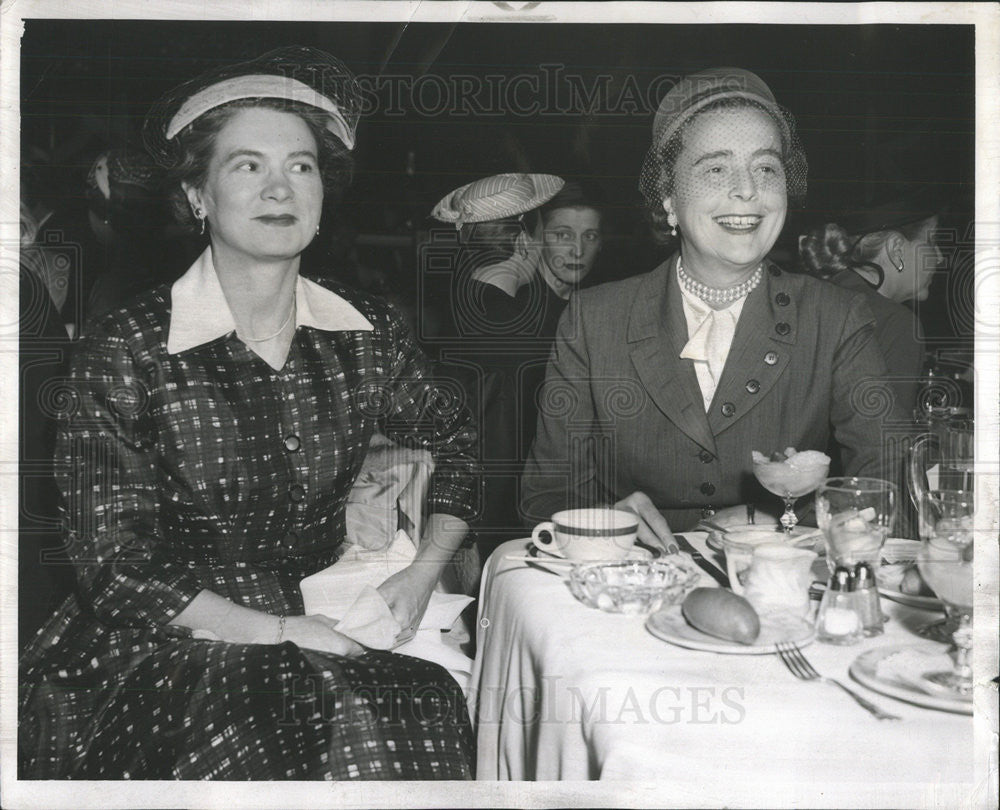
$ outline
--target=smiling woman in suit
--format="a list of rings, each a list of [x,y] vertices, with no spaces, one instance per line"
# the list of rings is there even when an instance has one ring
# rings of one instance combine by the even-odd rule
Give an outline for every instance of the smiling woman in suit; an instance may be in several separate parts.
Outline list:
[[[806,164],[791,115],[777,104],[768,86],[757,75],[737,68],[717,68],[683,78],[663,99],[653,123],[653,140],[639,180],[658,235],[678,245],[669,259],[647,274],[576,293],[561,321],[542,394],[536,437],[523,479],[521,509],[532,522],[565,508],[611,503],[641,515],[640,540],[670,549],[671,530],[682,531],[723,509],[764,497],[752,474],[752,450],[825,449],[831,436],[840,446],[846,474],[878,475],[881,467],[881,422],[892,403],[877,395],[886,368],[873,339],[874,318],[862,295],[784,272],[765,258],[781,232],[789,204],[805,198]]]

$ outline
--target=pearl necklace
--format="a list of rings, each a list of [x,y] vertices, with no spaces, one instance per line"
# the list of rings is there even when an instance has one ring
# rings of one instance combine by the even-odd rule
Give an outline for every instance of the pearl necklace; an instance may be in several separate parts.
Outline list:
[[[700,282],[688,275],[683,269],[680,256],[678,256],[677,267],[678,278],[686,290],[709,304],[730,304],[747,295],[760,284],[762,276],[762,265],[759,265],[751,276],[739,284],[730,287],[722,288],[711,287]]]
[[[240,335],[242,340],[254,343],[262,343],[274,339],[280,335],[290,323],[296,311],[296,298],[293,294],[293,299],[287,316],[281,326],[272,334],[266,337],[258,338],[254,338],[244,335]]]

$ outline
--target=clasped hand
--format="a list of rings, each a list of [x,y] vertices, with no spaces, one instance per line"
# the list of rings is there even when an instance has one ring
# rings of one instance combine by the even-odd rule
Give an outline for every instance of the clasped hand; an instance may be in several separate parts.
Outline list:
[[[282,640],[294,642],[299,647],[351,657],[364,653],[364,647],[345,635],[335,630],[337,621],[320,614],[287,617]]]
[[[439,573],[435,566],[417,561],[391,576],[379,585],[377,589],[388,605],[394,617],[401,626],[401,630],[396,639],[397,643],[403,643],[414,636],[422,619],[437,581]]]

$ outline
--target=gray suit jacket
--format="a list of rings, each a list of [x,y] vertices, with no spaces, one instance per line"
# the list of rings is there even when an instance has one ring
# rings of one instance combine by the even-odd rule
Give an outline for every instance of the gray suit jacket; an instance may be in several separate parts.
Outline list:
[[[766,452],[786,448],[826,450],[831,433],[840,446],[847,474],[879,476],[883,468],[882,421],[895,410],[883,380],[887,367],[873,340],[874,319],[863,295],[768,265],[763,281],[746,299],[723,374],[710,410],[706,414],[692,361],[679,358],[688,336],[675,269],[676,256],[647,274],[576,293],[562,318],[542,389],[537,434],[522,479],[522,515],[528,523],[544,519],[560,509],[613,503],[635,491],[644,491],[664,513],[673,530],[688,529],[710,510],[742,503],[778,501],[759,487],[753,475],[751,450]]]

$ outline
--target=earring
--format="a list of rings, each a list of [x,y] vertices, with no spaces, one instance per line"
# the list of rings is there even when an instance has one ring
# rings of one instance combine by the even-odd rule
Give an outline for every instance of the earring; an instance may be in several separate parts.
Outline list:
[[[318,236],[320,232],[320,226],[318,223],[315,230],[315,235]]]
[[[677,235],[677,227],[678,221],[676,215],[672,211],[668,213],[667,221],[671,228],[671,236],[676,237]]]
[[[904,269],[904,261],[900,258],[899,266],[896,268],[898,273],[902,273]]]
[[[206,225],[206,218],[203,210],[199,207],[195,207],[192,212],[195,218],[199,221],[200,227],[199,234],[204,236]]]

